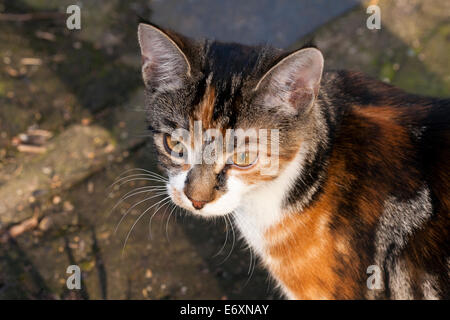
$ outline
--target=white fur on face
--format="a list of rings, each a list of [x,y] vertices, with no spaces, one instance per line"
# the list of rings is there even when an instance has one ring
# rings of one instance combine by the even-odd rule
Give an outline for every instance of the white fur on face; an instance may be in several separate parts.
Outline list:
[[[283,215],[281,207],[284,196],[294,182],[304,164],[307,148],[305,142],[294,159],[281,173],[277,178],[270,182],[263,182],[257,185],[247,185],[240,179],[238,173],[231,173],[227,180],[227,192],[215,201],[208,203],[200,210],[195,209],[190,201],[184,193],[184,187],[187,171],[169,178],[168,189],[173,201],[177,205],[203,217],[209,217],[222,216],[234,212],[233,216],[236,224],[248,244],[253,248],[262,256],[264,256],[265,248],[264,234],[267,229],[277,223],[282,219]]]
[[[201,216],[206,217],[222,216],[233,212],[240,204],[243,195],[252,188],[245,184],[238,178],[234,176],[230,176],[227,180],[227,192],[215,200],[210,203],[207,203],[202,209],[198,210],[193,207],[191,202],[184,193],[185,182],[188,171],[169,177],[169,183],[167,184],[168,192],[171,197],[173,202],[179,206]]]

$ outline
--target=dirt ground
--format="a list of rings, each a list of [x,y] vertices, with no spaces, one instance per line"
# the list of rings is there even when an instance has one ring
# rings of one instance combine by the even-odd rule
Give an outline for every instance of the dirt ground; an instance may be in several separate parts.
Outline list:
[[[110,187],[117,179],[138,171],[126,171],[137,167],[156,171],[153,151],[147,142],[149,134],[145,131],[143,95],[136,32],[138,16],[164,20],[160,12],[171,12],[166,8],[155,11],[150,1],[83,1],[83,27],[79,32],[65,29],[65,7],[73,1],[5,0],[0,3],[0,299],[276,299],[280,297],[268,275],[225,220],[209,221],[200,220],[167,204],[153,214],[140,215],[148,206],[165,199],[155,194],[143,193],[126,199],[112,211],[119,200],[131,190],[148,185],[149,181],[124,179],[121,184]],[[450,95],[450,35],[449,2],[444,0],[377,1],[382,11],[382,30],[368,30],[365,24],[367,3],[341,8],[339,17],[326,17],[325,23],[307,35],[299,31],[292,48],[312,39],[323,52],[327,69],[343,68],[362,71],[414,93],[446,97]],[[73,264],[79,265],[83,273],[81,290],[67,290],[67,267]],[[202,16],[205,9],[193,6],[187,14],[191,22]],[[43,19],[41,13],[53,13],[50,19]],[[264,7],[253,13],[264,16]],[[195,25],[191,32],[207,27]],[[133,206],[151,195],[156,197]],[[40,139],[34,144],[26,139]]]

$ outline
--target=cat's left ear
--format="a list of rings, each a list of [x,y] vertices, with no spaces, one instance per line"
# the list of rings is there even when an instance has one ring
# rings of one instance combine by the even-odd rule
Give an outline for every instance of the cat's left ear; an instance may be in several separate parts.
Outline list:
[[[318,94],[323,70],[324,62],[323,56],[319,50],[315,48],[305,48],[292,53],[285,57],[269,70],[260,80],[254,88],[255,91],[260,91],[263,99],[262,103],[267,106],[281,108],[289,113],[296,114],[309,110]]]
[[[142,60],[142,72],[144,83],[151,89],[163,91],[169,91],[183,87],[183,80],[190,76],[191,71],[191,67],[187,57],[180,47],[175,38],[168,33],[152,25],[140,23],[138,29],[138,38],[141,50]],[[182,41],[178,38],[178,42]]]

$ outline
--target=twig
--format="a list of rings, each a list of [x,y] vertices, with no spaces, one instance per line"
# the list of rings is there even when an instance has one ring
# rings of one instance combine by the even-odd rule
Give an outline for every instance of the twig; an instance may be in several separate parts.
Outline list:
[[[21,13],[17,14],[13,13],[0,13],[0,21],[10,21],[23,22],[35,20],[46,20],[59,19],[63,19],[67,16],[65,14],[58,12],[36,12],[34,13]]]

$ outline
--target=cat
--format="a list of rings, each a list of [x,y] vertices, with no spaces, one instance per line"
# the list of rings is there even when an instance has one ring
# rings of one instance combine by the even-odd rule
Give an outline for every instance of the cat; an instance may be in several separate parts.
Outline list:
[[[160,167],[168,176],[167,191],[175,204],[197,215],[208,218],[230,215],[247,243],[257,254],[286,297],[290,299],[449,299],[449,251],[450,100],[424,97],[411,94],[357,72],[343,71],[324,71],[324,58],[318,48],[308,47],[289,52],[266,46],[250,46],[206,40],[198,41],[151,24],[141,23],[137,29],[142,58],[142,73],[146,91],[147,120]],[[175,130],[182,129],[192,134],[194,123],[200,123],[202,133],[210,127],[224,133],[227,129],[276,129],[278,133],[278,169],[275,174],[262,174],[258,169],[262,160],[247,149],[236,150],[224,163],[187,162],[194,149],[193,143],[172,137]]]

